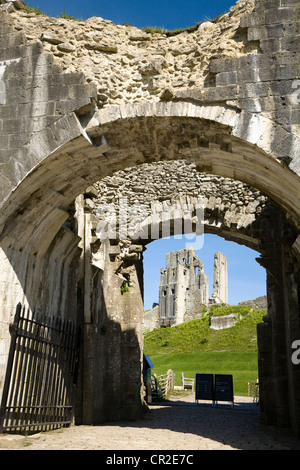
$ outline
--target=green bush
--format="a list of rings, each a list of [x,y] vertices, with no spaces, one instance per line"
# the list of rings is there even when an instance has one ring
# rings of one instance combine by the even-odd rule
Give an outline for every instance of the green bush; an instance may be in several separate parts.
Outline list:
[[[247,305],[228,306],[224,305],[224,304],[220,306],[217,304],[212,306],[211,306],[209,310],[210,315],[217,316],[223,316],[233,314],[238,314],[243,316],[248,314],[252,309],[252,307]]]

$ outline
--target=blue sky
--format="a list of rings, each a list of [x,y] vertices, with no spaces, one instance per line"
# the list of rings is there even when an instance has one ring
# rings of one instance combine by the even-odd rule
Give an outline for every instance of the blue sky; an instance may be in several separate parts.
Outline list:
[[[184,28],[215,17],[229,10],[230,7],[236,3],[234,0],[154,0],[150,1],[128,0],[60,0],[27,0],[26,3],[30,6],[38,8],[51,16],[59,16],[63,12],[81,19],[86,19],[93,16],[100,16],[105,19],[112,20],[115,24],[129,23],[140,28],[148,26],[159,26],[168,29]],[[266,271],[254,260],[260,254],[233,242],[228,242],[218,236],[205,234],[203,248],[195,253],[204,263],[204,271],[209,278],[210,292],[212,292],[213,280],[213,268],[214,252],[219,251],[226,255],[228,263],[229,287],[229,302],[234,305],[240,301],[255,298],[266,293]],[[145,290],[145,309],[151,308],[153,302],[158,302],[158,290],[160,275],[160,268],[165,267],[166,261],[166,253],[186,247],[187,239],[178,240],[166,239],[150,243],[144,256]]]
[[[148,26],[160,26],[167,29],[184,28],[190,26],[194,26],[197,22],[209,19],[213,19],[217,16],[229,10],[236,2],[232,0],[214,0],[210,1],[204,0],[155,0],[149,1],[131,0],[40,0],[26,0],[26,3],[30,6],[38,8],[51,16],[59,16],[64,10],[66,14],[74,16],[78,18],[86,19],[93,16],[99,16],[105,19],[112,20],[115,24],[129,23],[140,28]]]

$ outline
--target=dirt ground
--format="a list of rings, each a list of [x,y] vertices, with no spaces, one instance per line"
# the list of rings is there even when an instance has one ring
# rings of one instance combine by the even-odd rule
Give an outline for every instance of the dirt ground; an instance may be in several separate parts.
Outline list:
[[[194,394],[190,393],[183,396],[172,396],[169,403],[152,404],[141,420],[136,421],[109,423],[98,426],[74,426],[47,432],[42,432],[29,436],[4,434],[0,435],[0,450],[149,450],[240,450],[300,450],[300,441],[287,432],[261,425],[259,418],[259,407],[249,397],[236,397],[233,408],[230,403],[220,403],[215,407],[209,402],[201,402],[195,403]]]

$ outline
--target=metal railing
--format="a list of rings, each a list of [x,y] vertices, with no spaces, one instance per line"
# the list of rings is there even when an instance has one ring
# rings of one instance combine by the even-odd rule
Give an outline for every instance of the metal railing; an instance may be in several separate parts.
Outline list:
[[[10,325],[11,340],[0,410],[0,432],[42,431],[70,425],[73,417],[76,381],[77,383],[80,340],[80,329],[73,324],[55,316],[41,321],[37,321],[34,314],[18,304],[13,324]]]

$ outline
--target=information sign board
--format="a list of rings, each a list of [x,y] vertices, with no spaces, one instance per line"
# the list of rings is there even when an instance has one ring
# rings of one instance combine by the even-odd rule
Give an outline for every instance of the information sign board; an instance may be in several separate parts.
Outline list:
[[[233,382],[232,375],[219,374],[215,374],[215,396],[214,398],[216,402],[219,401],[230,401],[233,403],[234,399],[233,390]]]
[[[195,397],[196,400],[214,400],[213,374],[196,374],[196,378]]]

